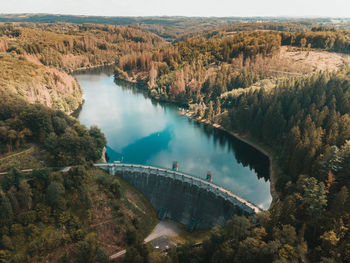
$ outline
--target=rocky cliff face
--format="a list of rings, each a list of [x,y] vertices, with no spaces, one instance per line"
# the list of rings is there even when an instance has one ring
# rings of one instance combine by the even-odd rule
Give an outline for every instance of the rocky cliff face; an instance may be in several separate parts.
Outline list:
[[[54,109],[70,113],[77,109],[82,102],[82,90],[75,78],[68,74],[57,69],[48,67],[22,56],[15,56],[4,53],[0,54],[0,93],[8,93],[24,99],[31,103],[40,103]]]

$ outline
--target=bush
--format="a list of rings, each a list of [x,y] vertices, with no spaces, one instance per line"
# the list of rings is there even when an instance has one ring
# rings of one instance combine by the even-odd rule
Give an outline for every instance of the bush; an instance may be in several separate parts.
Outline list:
[[[121,196],[120,189],[120,185],[118,181],[116,180],[114,180],[110,186],[109,188],[110,190],[113,194],[115,198],[119,199]]]
[[[277,180],[275,186],[276,191],[281,192],[283,192],[286,185],[289,181],[292,181],[291,177],[287,175],[283,174],[279,175],[278,174]]]

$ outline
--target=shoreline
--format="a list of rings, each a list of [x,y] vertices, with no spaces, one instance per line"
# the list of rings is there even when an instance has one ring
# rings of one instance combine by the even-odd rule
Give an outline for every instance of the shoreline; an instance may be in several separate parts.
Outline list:
[[[192,112],[179,112],[180,114],[197,122],[212,126],[214,128],[219,129],[227,133],[241,141],[249,145],[259,151],[267,157],[268,157],[269,161],[269,169],[270,189],[270,193],[272,197],[272,201],[270,205],[270,208],[273,202],[279,199],[279,197],[276,191],[274,186],[276,182],[276,177],[274,172],[273,165],[274,163],[272,154],[266,150],[261,146],[240,135],[236,132],[229,130],[225,128],[219,124],[215,123],[213,123],[203,118],[198,118],[194,117],[194,113]]]
[[[83,96],[84,90],[81,88],[80,83],[79,83],[74,75],[77,74],[79,74],[87,72],[90,70],[94,70],[106,68],[113,66],[115,63],[116,62],[112,62],[110,63],[102,64],[85,67],[83,67],[75,69],[70,69],[67,71],[63,71],[65,70],[61,69],[62,71],[67,73],[68,75],[73,77],[76,81],[81,89],[82,93],[82,98],[81,96],[82,101],[79,104],[77,108],[70,111],[71,112],[66,112],[66,114],[75,118],[78,119],[79,114],[85,101],[84,102]]]
[[[115,62],[111,62],[109,63],[96,65],[83,67],[78,68],[74,69],[71,69],[67,72],[71,75],[73,75],[79,73],[83,73],[85,71],[92,70],[100,68],[109,67],[115,65]]]

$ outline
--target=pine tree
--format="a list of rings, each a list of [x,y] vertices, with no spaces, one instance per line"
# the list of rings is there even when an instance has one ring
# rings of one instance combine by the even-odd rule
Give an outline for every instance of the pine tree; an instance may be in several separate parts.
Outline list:
[[[214,114],[213,103],[214,102],[210,101],[208,106],[205,112],[204,118],[208,120],[208,121],[212,121],[214,118]]]
[[[221,113],[221,105],[220,98],[217,98],[215,103],[215,107],[214,111],[215,113],[213,114],[217,115],[220,115]]]
[[[0,191],[0,225],[3,226],[9,224],[11,224],[13,219],[13,212],[11,204],[6,194],[2,191]]]

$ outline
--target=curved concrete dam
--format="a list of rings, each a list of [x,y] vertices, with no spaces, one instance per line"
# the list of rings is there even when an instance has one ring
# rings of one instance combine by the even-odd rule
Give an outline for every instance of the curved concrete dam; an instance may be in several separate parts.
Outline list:
[[[106,163],[102,164],[95,164],[95,166],[108,171],[110,174],[119,176],[132,185],[147,197],[156,210],[160,219],[169,218],[183,224],[191,231],[195,229],[208,229],[216,225],[223,226],[227,220],[231,219],[235,215],[250,215],[262,211],[259,207],[225,189],[205,180],[176,171],[150,166],[120,163],[115,163],[111,164]]]

